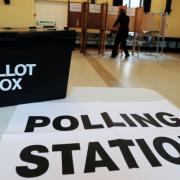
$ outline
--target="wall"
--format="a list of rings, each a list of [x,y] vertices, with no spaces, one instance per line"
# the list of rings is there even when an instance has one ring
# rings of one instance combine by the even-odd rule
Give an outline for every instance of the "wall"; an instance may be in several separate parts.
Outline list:
[[[106,2],[110,5],[114,4],[113,3],[113,1],[111,0],[96,0],[96,3],[102,4],[100,3],[106,3]]]
[[[172,7],[171,5],[172,11],[169,16],[168,14],[166,21],[167,27],[167,29],[165,31],[165,36],[170,37],[179,37],[180,39],[180,21],[178,19],[180,16],[180,0],[173,0],[172,3]],[[163,10],[165,9],[166,1],[167,0],[152,0],[151,8],[151,12],[160,12],[163,8]]]
[[[167,0],[152,0],[151,7],[151,12],[158,13],[162,11],[162,9],[165,9],[166,1]]]
[[[56,22],[56,27],[57,25],[58,29],[63,29],[66,25],[67,27],[67,18],[68,4],[64,2],[56,1],[40,0],[36,0],[35,2],[35,6],[36,22],[39,21],[52,21]]]
[[[0,0],[0,27],[25,27],[34,26],[34,0],[11,0],[11,4],[9,5],[5,5],[3,0]]]
[[[34,26],[35,24],[35,19],[34,15],[35,11],[35,0],[11,0],[11,4],[9,5],[5,5],[3,1],[4,0],[0,0],[0,27],[23,27]],[[179,12],[180,6],[180,0],[173,0],[172,3],[172,10],[171,14],[167,16],[167,23],[168,27],[166,30],[166,36],[171,37],[179,37],[180,39],[180,21],[176,20],[180,17],[180,10]],[[161,9],[165,9],[165,4],[166,0],[152,0],[151,11],[152,12],[160,12]],[[67,12],[66,14],[67,9],[62,10],[64,13],[60,16],[59,21],[59,26],[62,26],[65,21],[67,22]],[[67,0],[38,0],[43,2],[47,1],[56,2],[67,2]],[[107,2],[111,5],[112,4],[112,0],[96,0],[97,3],[106,2]],[[48,18],[46,16],[52,17],[52,12],[47,10],[47,13],[44,12],[44,18]],[[73,2],[77,2],[86,1],[88,0],[70,0]],[[40,16],[36,17],[36,19],[40,17],[41,19],[43,14],[41,12]],[[64,22],[61,22],[60,24],[60,20]],[[40,11],[43,9],[39,10]]]
[[[170,15],[167,16],[167,20],[166,22],[168,23],[166,23],[168,26],[165,32],[166,34],[166,36],[175,37],[179,37],[180,39],[180,20],[178,20],[180,16],[180,0],[173,0],[172,3],[172,13],[171,11]]]

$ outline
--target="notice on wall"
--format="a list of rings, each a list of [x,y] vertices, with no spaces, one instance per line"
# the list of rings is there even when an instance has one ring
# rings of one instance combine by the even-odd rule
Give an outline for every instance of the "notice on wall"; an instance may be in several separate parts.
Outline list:
[[[81,12],[82,10],[82,4],[80,3],[70,3],[70,12]]]
[[[138,128],[147,130],[158,129],[158,130],[178,128],[180,131],[180,114],[178,109],[166,101],[155,101],[151,102],[109,102],[75,103],[37,103],[26,105],[22,105],[18,106],[11,119],[7,128],[6,133],[21,133],[25,132],[32,133],[58,132],[65,133],[63,132],[86,131],[91,131],[94,129],[104,130],[103,129],[117,128],[120,130],[124,129],[129,130]]]
[[[67,180],[89,180],[101,178],[105,180],[117,180],[121,179],[142,180],[151,180],[158,179],[169,180],[173,178],[173,180],[179,180],[180,174],[180,111],[170,103],[164,100],[160,101],[144,102],[107,102],[73,103],[35,103],[19,106],[14,113],[7,129],[0,142],[0,179],[11,180],[22,180],[26,179],[35,180],[47,180],[51,179],[56,180],[60,179]]]
[[[117,6],[108,6],[108,15],[117,15],[118,17],[119,11],[119,7]]]
[[[89,13],[101,13],[101,5],[97,4],[90,4],[89,7]]]

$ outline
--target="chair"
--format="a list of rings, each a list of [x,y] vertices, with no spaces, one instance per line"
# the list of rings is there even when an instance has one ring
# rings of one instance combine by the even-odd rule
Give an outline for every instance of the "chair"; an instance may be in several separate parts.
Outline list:
[[[160,36],[160,32],[158,31],[147,31],[142,32],[138,32],[136,33],[135,34],[133,45],[133,53],[136,49],[137,46],[138,50],[138,56],[139,58],[140,51],[142,47],[145,51],[145,49],[156,48],[156,53],[158,53],[159,43]]]

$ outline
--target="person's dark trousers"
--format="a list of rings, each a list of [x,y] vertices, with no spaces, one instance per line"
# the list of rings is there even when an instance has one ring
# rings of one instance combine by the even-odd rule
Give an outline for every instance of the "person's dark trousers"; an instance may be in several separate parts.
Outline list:
[[[126,43],[126,39],[122,39],[121,42],[121,48],[124,52],[125,53],[125,57],[129,57],[129,54]]]
[[[129,55],[126,44],[127,34],[128,34],[127,32],[123,33],[122,32],[118,32],[116,36],[115,41],[114,43],[112,52],[111,57],[116,57],[118,53],[119,44],[121,43],[121,48],[124,52],[127,58],[128,56],[129,58]]]
[[[113,47],[113,48],[112,52],[111,57],[116,57],[118,53],[119,43],[120,45],[121,39],[119,31],[116,35],[115,40]]]

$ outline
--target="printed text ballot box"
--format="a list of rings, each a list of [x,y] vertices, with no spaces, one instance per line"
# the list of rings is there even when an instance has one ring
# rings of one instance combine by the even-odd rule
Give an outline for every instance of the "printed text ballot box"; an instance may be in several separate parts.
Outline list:
[[[66,93],[69,71],[71,56],[72,51],[74,47],[76,31],[44,31],[40,32],[0,32],[0,48],[1,52],[0,69],[0,106],[5,106],[26,103],[64,98],[66,95]]]

